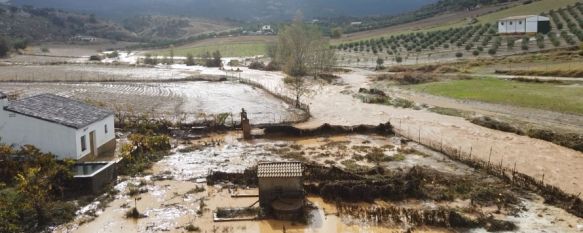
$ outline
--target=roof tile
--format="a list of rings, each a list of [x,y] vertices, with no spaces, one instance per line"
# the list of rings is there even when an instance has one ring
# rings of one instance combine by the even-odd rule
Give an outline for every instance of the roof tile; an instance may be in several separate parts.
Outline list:
[[[258,166],[258,171],[257,173],[259,178],[273,178],[296,177],[301,177],[303,174],[303,168],[301,162],[275,162],[271,163],[260,163]]]
[[[52,122],[66,126],[78,129],[85,127],[91,124],[104,119],[114,114],[113,112],[97,108],[79,101],[51,94],[42,94],[10,102],[5,108],[5,110],[36,118]]]

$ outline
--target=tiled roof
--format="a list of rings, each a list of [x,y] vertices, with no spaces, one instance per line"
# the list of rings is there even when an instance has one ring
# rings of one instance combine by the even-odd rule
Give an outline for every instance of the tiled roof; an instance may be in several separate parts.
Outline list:
[[[303,173],[302,163],[298,162],[275,162],[271,163],[259,163],[258,168],[257,174],[259,178],[273,178],[302,177]]]
[[[91,124],[104,119],[114,114],[113,112],[97,108],[76,100],[71,99],[51,94],[42,94],[10,102],[5,110],[40,119],[52,122],[77,129],[85,127]]]

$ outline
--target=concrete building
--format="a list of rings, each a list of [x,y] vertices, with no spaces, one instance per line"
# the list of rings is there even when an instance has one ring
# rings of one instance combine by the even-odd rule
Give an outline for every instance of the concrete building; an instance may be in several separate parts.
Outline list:
[[[498,20],[498,34],[533,34],[540,33],[547,34],[551,29],[550,19],[547,17],[535,15],[527,15],[523,16],[517,16],[509,17],[502,19]]]
[[[305,196],[303,186],[303,168],[301,162],[274,162],[272,163],[261,163],[258,165],[257,172],[259,188],[259,202],[261,207],[265,210],[274,214],[278,219],[287,220],[293,219],[297,217],[301,214],[303,209]]]
[[[98,157],[113,155],[116,145],[114,127],[114,113],[88,105],[82,102],[51,94],[43,94],[17,100],[9,101],[6,95],[0,93],[0,139],[2,143],[15,146],[32,145],[45,153],[53,153],[59,160],[70,159],[85,161],[94,160]]]

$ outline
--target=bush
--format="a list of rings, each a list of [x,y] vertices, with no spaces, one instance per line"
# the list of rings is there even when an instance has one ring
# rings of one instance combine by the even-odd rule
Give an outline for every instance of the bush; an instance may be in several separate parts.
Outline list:
[[[397,63],[401,63],[403,60],[403,58],[399,56],[398,55],[395,59],[395,60]]]
[[[475,56],[477,56],[481,53],[477,50],[474,50],[472,54]]]
[[[274,61],[270,61],[272,62],[269,62],[267,66],[266,65],[264,69],[267,71],[281,71],[281,65],[278,63]]]
[[[458,58],[459,58],[463,57],[463,53],[459,52],[458,52],[454,55]]]
[[[0,57],[6,57],[8,54],[10,50],[9,42],[5,39],[0,37]]]
[[[495,55],[497,51],[495,51],[497,50],[492,48],[488,50],[488,54],[493,55]]]
[[[102,57],[98,55],[91,55],[89,59],[89,61],[101,61],[102,59]]]
[[[264,70],[265,68],[265,64],[263,62],[259,61],[254,61],[250,63],[248,67],[250,69],[260,70]]]

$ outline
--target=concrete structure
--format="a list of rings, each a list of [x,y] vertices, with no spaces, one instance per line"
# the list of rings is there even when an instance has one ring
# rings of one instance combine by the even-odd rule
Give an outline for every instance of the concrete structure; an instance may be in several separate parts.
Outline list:
[[[116,145],[114,127],[114,113],[88,105],[82,102],[51,94],[43,94],[17,100],[11,101],[4,94],[0,94],[0,134],[1,142],[18,147],[24,145],[33,145],[43,152],[54,154],[58,159],[93,160],[100,156],[113,155]]]
[[[112,182],[116,180],[117,176],[117,164],[114,160],[110,162],[88,162],[75,164],[73,168],[74,177],[73,182],[72,189],[75,194],[80,195],[98,194],[104,191]]]
[[[550,19],[548,17],[533,15],[527,15],[523,16],[517,16],[509,17],[502,19],[498,20],[498,34],[526,34],[530,33],[533,34],[540,33],[547,34],[551,29]]]
[[[258,165],[257,172],[259,188],[259,202],[261,207],[268,212],[274,214],[278,219],[287,220],[294,219],[300,215],[303,209],[305,196],[303,188],[303,168],[301,162],[275,162],[271,163],[261,163]]]

